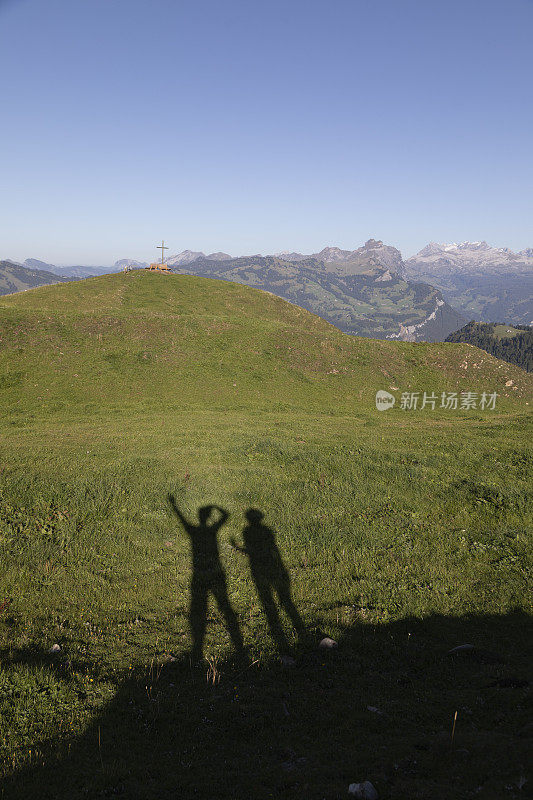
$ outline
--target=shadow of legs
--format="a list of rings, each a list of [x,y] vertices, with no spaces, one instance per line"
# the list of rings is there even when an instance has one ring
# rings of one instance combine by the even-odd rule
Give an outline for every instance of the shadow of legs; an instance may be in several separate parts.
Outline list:
[[[244,649],[243,640],[236,615],[230,603],[225,582],[215,585],[212,589],[220,611],[223,616],[234,647],[238,654],[241,655]]]
[[[289,580],[287,576],[287,579],[282,579],[276,588],[280,604],[287,614],[299,636],[304,636],[306,632],[304,624],[296,607],[292,599]]]
[[[274,601],[271,584],[262,581],[256,578],[256,586],[259,598],[265,614],[271,634],[281,653],[287,653],[289,649],[289,644],[282,628],[278,610]]]
[[[207,621],[208,586],[204,582],[194,577],[191,583],[190,623],[193,641],[192,655],[195,662],[203,658],[203,644]]]

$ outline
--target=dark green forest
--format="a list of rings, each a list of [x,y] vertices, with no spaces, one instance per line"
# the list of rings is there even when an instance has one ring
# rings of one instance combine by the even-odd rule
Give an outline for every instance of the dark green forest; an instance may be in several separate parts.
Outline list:
[[[498,358],[518,366],[529,372],[533,372],[533,327],[523,325],[509,325],[493,323],[480,323],[472,321],[459,330],[449,334],[445,341],[454,343],[461,342],[469,343],[482,349]]]

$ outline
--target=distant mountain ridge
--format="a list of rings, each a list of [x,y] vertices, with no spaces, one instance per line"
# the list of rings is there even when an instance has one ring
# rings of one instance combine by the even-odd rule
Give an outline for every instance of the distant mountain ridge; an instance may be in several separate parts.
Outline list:
[[[63,278],[51,272],[40,269],[32,269],[8,260],[0,261],[0,295],[10,294],[23,291],[32,288],[44,285],[65,282],[69,280],[68,278]]]
[[[397,248],[386,245],[380,240],[369,239],[363,246],[354,250],[344,250],[337,247],[325,247],[320,252],[307,255],[296,253],[279,253],[275,255],[287,261],[298,262],[310,259],[322,261],[328,270],[343,274],[356,274],[363,268],[373,265],[386,267],[403,278],[405,269],[401,254]]]
[[[79,265],[60,267],[42,261],[38,259],[31,258],[24,260],[24,266],[28,268],[47,271],[63,277],[80,278],[84,278],[91,277],[117,271],[115,268],[103,266],[87,266]]]
[[[320,252],[309,254],[294,252],[277,253],[272,255],[263,256],[259,254],[251,256],[243,256],[239,258],[279,258],[283,260],[296,263],[312,259],[323,262],[327,267],[328,271],[332,271],[342,274],[356,274],[360,271],[360,267],[367,267],[372,264],[385,266],[402,276],[404,272],[404,265],[400,251],[393,247],[385,245],[381,240],[370,239],[361,247],[354,250],[344,250],[338,247],[330,246],[323,248]],[[184,250],[178,254],[170,255],[164,260],[170,266],[181,266],[203,260],[218,262],[231,260],[235,257],[223,252],[215,252],[207,255],[201,251]],[[114,267],[118,269],[128,266],[135,268],[140,268],[148,266],[147,262],[126,259],[122,259],[115,262]]]
[[[533,270],[533,248],[527,248],[517,253],[507,248],[498,248],[490,246],[484,241],[468,242],[444,244],[430,243],[415,255],[405,261],[407,274],[412,277],[427,277],[435,275],[468,274],[477,273],[485,275],[492,274],[503,274],[509,272],[527,272]]]
[[[488,323],[502,321],[527,325],[533,323],[533,248],[527,248],[517,253],[507,248],[495,248],[483,241],[445,244],[430,243],[417,254],[405,261],[406,276],[411,279],[427,281],[441,290],[445,299],[466,317]]]

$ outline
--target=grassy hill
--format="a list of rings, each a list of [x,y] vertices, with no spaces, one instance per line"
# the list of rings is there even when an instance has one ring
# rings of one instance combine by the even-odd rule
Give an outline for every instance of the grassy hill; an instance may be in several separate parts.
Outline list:
[[[173,268],[175,272],[234,281],[272,292],[324,318],[346,333],[380,339],[397,338],[408,341],[443,341],[447,334],[464,324],[463,316],[443,300],[440,291],[427,283],[409,281],[400,276],[387,262],[380,261],[365,251],[355,260],[329,263],[312,256],[296,262],[273,256],[255,256],[215,261],[204,258]]]
[[[2,409],[10,414],[95,411],[105,408],[151,407],[193,408],[294,409],[352,413],[372,407],[376,390],[397,387],[398,391],[488,391],[500,394],[500,404],[514,397],[525,398],[530,385],[522,372],[463,345],[417,344],[349,338],[320,318],[275,296],[233,283],[183,276],[165,276],[139,272],[104,276],[6,298],[2,302]]]
[[[231,282],[134,272],[42,288],[0,299],[0,560],[0,750],[1,798],[75,798],[121,796],[132,798],[342,798],[351,782],[371,779],[382,798],[517,797],[528,773],[531,637],[531,451],[529,429],[533,379],[526,373],[467,344],[415,344],[354,338],[273,295]],[[191,564],[190,543],[167,498],[169,492],[186,518],[197,523],[199,507],[215,503],[230,514],[218,537],[228,596],[247,653],[238,658],[226,627],[228,612],[210,600],[202,664],[191,661],[191,634],[205,618],[203,610],[189,608],[190,581],[220,589],[221,576],[202,576]],[[498,392],[496,410],[400,409],[401,393]],[[259,508],[270,531],[268,555],[257,567],[253,542],[242,552],[248,510]],[[307,634],[297,638],[290,618],[265,601],[264,581],[287,588],[287,577],[295,607]],[[398,400],[390,411],[377,412],[374,399],[377,389],[389,390]],[[335,650],[317,649],[325,633],[339,643]],[[473,646],[447,656],[448,650],[467,643]],[[295,659],[285,667],[279,654]]]

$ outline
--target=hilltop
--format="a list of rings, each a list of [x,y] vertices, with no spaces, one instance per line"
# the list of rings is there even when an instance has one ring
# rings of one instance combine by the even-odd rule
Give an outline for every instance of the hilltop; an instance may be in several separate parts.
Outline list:
[[[3,410],[36,409],[41,415],[58,408],[85,409],[157,403],[184,408],[292,408],[323,410],[328,404],[338,411],[372,406],[377,389],[444,391],[498,391],[503,401],[526,397],[532,388],[528,377],[520,370],[462,344],[414,344],[350,337],[316,316],[272,294],[232,282],[180,275],[163,275],[136,271],[41,288],[32,292],[1,299]]]
[[[287,252],[264,256],[259,254],[234,258],[223,252],[206,255],[202,252],[187,250],[166,259],[175,272],[230,280],[270,291],[315,313],[349,334],[383,339],[387,338],[409,341],[442,341],[448,333],[462,326],[467,321],[444,301],[440,292],[430,285],[405,279],[405,268],[400,251],[378,240],[370,239],[361,247],[351,250],[328,246],[319,252],[307,255],[296,252]],[[121,265],[144,266],[139,262],[123,259],[115,263],[115,269]]]
[[[328,260],[313,256],[293,259],[295,254],[287,256],[254,256],[218,261],[200,259],[181,265],[173,265],[174,272],[230,280],[269,291],[322,317],[343,331],[352,335],[383,339],[397,339],[407,341],[442,341],[448,333],[463,325],[465,320],[444,301],[440,292],[428,284],[406,281],[396,269],[401,266],[390,264],[390,248],[377,248],[384,251],[386,256],[385,264],[375,254],[375,248],[361,248],[362,252],[348,252],[349,258],[335,258],[335,248],[327,248]]]
[[[317,314],[347,333],[375,338],[411,341],[442,341],[448,333],[462,326],[467,321],[444,301],[440,292],[428,284],[408,281],[404,276],[404,266],[400,251],[372,238],[363,246],[352,251],[334,247],[325,247],[319,253],[304,255],[296,252],[269,256],[256,255],[234,258],[222,251],[206,255],[202,252],[187,250],[165,259],[175,272],[233,281],[272,292]],[[60,275],[80,278],[126,269],[146,268],[146,262],[126,258],[116,261],[112,268],[96,267],[56,267],[28,258],[25,265],[50,269]]]

